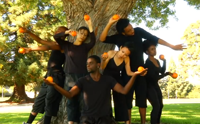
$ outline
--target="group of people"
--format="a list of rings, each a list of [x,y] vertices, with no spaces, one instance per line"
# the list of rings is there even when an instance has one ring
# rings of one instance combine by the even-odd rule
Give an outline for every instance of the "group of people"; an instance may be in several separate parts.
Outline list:
[[[120,19],[115,20],[111,17],[100,37],[100,41],[104,43],[114,44],[118,46],[119,50],[117,51],[111,50],[101,57],[101,58],[96,55],[92,55],[88,57],[88,52],[94,47],[96,40],[92,25],[91,17],[89,20],[85,21],[88,27],[83,26],[78,29],[75,41],[69,41],[70,38],[65,42],[66,37],[70,37],[71,30],[63,26],[57,28],[54,35],[55,42],[46,41],[41,39],[37,36],[24,28],[24,32],[30,35],[36,42],[43,44],[43,46],[32,48],[25,48],[27,54],[29,51],[37,51],[52,50],[48,63],[47,70],[47,74],[45,75],[44,82],[41,87],[39,94],[34,103],[33,108],[28,120],[25,124],[31,124],[39,112],[40,113],[45,113],[44,124],[50,124],[52,116],[56,116],[58,111],[60,101],[63,95],[68,98],[67,105],[67,110],[68,124],[73,124],[77,123],[86,124],[111,124],[113,120],[113,117],[116,122],[124,122],[127,124],[131,124],[131,113],[134,90],[135,92],[136,100],[136,106],[138,106],[141,119],[141,124],[145,124],[146,120],[146,116],[147,98],[153,107],[151,114],[151,124],[159,124],[163,106],[162,99],[162,94],[158,84],[159,79],[167,75],[171,75],[170,71],[165,73],[166,63],[165,65],[166,60],[161,68],[159,61],[153,57],[156,55],[156,48],[157,44],[161,44],[176,50],[182,50],[182,45],[172,45],[161,39],[140,28],[133,28],[128,19]],[[112,25],[117,22],[116,29],[118,33],[116,35],[108,36],[108,33]],[[114,115],[112,114],[111,99],[111,89],[114,103]],[[53,76],[53,82],[49,82],[45,78],[49,76]],[[147,54],[148,58],[144,64],[143,53]],[[139,66],[145,67],[144,71],[136,71]],[[68,90],[63,89],[65,82],[68,86]],[[90,43],[83,43],[89,38]],[[104,71],[100,74],[100,69]],[[142,41],[143,38],[147,40]]]

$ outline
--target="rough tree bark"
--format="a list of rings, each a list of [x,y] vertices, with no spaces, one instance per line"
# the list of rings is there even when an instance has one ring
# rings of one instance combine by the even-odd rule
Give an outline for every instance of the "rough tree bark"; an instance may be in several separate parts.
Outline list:
[[[130,12],[134,6],[136,1],[137,0],[61,0],[63,1],[64,9],[65,10],[68,28],[72,29],[76,29],[81,26],[86,26],[85,22],[83,17],[85,13],[89,14],[92,20],[94,30],[97,40],[95,47],[90,51],[90,55],[91,54],[101,55],[102,53],[111,49],[114,49],[114,45],[104,44],[100,42],[99,41],[99,37],[101,33],[105,27],[108,21],[114,14],[118,14],[123,18],[127,17]],[[67,118],[66,105],[67,99],[63,96],[60,106],[59,111],[57,117],[52,118],[52,120],[51,124],[67,124]],[[113,26],[109,32],[109,36],[116,33],[115,26]],[[66,83],[65,85],[65,90],[66,88]]]
[[[10,97],[11,98],[3,102],[7,102],[20,103],[25,103],[34,102],[34,99],[28,97],[26,93],[25,92],[25,85],[20,85],[16,83],[14,83],[14,88],[12,96]]]

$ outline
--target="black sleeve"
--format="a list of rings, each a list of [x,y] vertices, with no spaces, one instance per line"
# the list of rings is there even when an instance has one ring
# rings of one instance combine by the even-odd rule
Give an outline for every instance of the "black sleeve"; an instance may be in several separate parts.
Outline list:
[[[139,32],[142,38],[155,42],[157,45],[158,43],[159,38],[153,35],[145,30],[141,28],[136,28],[135,30]]]
[[[166,60],[163,60],[163,66],[161,68],[161,74],[164,74],[166,70]]]
[[[54,34],[54,38],[61,48],[63,49],[63,46],[65,46],[65,44],[69,43],[67,42],[62,39],[61,38],[61,37],[66,36],[68,36],[64,33],[66,32],[62,32],[60,33],[59,33],[55,35]]]
[[[83,89],[83,83],[84,81],[83,80],[85,79],[81,78],[79,79],[78,80],[75,85],[81,90]]]
[[[95,45],[96,39],[94,32],[91,32],[90,35],[90,42],[86,44],[86,47],[89,52],[90,48],[91,50],[94,45]]]
[[[113,89],[114,87],[117,83],[117,82],[113,77],[109,76],[107,76],[111,79],[109,80],[110,82],[110,88]]]
[[[165,74],[166,68],[166,60],[163,60],[163,66],[161,68],[161,72],[160,70],[161,76],[160,74],[158,80],[170,74],[168,73],[170,72],[166,72]],[[160,62],[159,65],[160,67]]]
[[[117,37],[119,36],[115,35],[110,35],[112,36],[107,36],[105,41],[103,43],[117,44],[116,43],[116,42],[118,38]]]

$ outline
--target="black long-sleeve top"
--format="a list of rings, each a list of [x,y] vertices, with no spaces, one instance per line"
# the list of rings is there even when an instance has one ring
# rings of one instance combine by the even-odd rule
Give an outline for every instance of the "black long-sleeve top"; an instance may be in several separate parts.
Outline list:
[[[131,42],[133,44],[134,50],[131,52],[130,57],[130,66],[132,71],[136,71],[139,66],[143,66],[144,64],[143,54],[143,50],[142,39],[147,39],[156,43],[157,45],[159,38],[155,36],[141,28],[137,27],[138,28],[134,28],[134,35],[130,36],[126,36],[121,34],[111,35],[113,36],[107,36],[105,41],[103,42],[105,43],[116,44],[118,47],[119,48],[127,42]]]
[[[64,71],[67,73],[80,74],[85,74],[87,73],[86,64],[88,53],[92,48],[95,44],[96,40],[94,32],[91,32],[89,38],[90,36],[90,42],[88,43],[83,43],[80,45],[75,45],[72,43],[68,41],[67,41],[60,38],[67,35],[63,32],[62,32],[55,35],[54,34],[54,38],[61,48],[62,49],[64,50],[66,60],[65,58],[65,61],[66,67]]]
[[[153,86],[158,84],[158,80],[170,74],[168,73],[170,72],[166,72],[165,74],[166,66],[166,60],[163,61],[163,65],[161,68],[159,61],[157,60],[159,67],[155,66],[152,61],[148,60],[150,59],[148,58],[145,63],[145,68],[149,68],[148,69],[146,76],[145,75],[146,81],[148,86]]]

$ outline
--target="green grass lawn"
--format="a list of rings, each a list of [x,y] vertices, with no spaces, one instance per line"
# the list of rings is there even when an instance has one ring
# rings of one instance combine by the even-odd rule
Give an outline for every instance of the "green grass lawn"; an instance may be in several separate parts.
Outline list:
[[[165,104],[163,110],[161,120],[162,123],[167,124],[200,124],[200,104],[198,103],[192,103],[190,104]],[[132,118],[133,122],[140,122],[140,118],[139,116],[138,109],[135,108],[135,106],[133,110],[132,108]],[[147,116],[146,114],[147,122],[150,122],[150,113],[152,109],[152,107],[150,106],[148,106],[147,111]]]
[[[200,104],[198,103],[192,103],[190,104],[166,104],[164,105],[162,117],[161,122],[165,124],[200,124]],[[29,115],[30,110],[24,110],[20,112],[18,112],[13,110],[13,112],[11,113],[1,113],[0,111],[0,124],[20,124],[24,121],[26,121]],[[132,109],[132,119],[134,122],[139,123],[140,121],[140,119],[137,106]],[[150,122],[150,116],[151,106],[148,106],[147,111],[147,122]],[[38,115],[33,124],[37,124],[36,123],[42,116],[42,114],[38,114]]]

